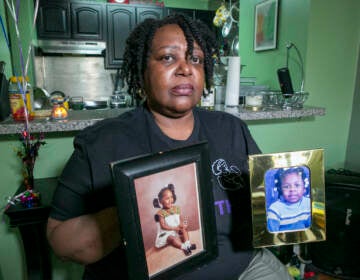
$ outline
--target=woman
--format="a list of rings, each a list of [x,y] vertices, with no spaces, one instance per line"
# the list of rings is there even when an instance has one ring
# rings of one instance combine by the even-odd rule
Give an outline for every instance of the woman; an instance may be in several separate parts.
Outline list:
[[[283,279],[290,279],[284,267],[266,250],[255,251],[250,248],[251,232],[251,218],[247,160],[248,154],[260,152],[244,123],[231,115],[220,112],[212,112],[196,108],[203,92],[204,84],[210,85],[212,73],[212,55],[217,53],[216,41],[207,27],[200,22],[191,20],[181,15],[173,15],[161,20],[150,19],[137,26],[128,39],[122,71],[129,86],[129,93],[138,94],[145,100],[143,105],[116,118],[102,121],[86,129],[77,135],[74,141],[75,150],[63,171],[55,195],[47,229],[49,242],[56,254],[63,258],[86,264],[84,279],[118,279],[120,275],[126,275],[126,267],[120,240],[119,228],[111,188],[110,162],[143,154],[159,152],[193,144],[205,140],[209,142],[211,165],[216,166],[221,162],[233,167],[236,172],[213,173],[217,178],[209,189],[214,192],[218,235],[219,255],[215,260],[191,272],[182,275],[177,279],[239,279]]]

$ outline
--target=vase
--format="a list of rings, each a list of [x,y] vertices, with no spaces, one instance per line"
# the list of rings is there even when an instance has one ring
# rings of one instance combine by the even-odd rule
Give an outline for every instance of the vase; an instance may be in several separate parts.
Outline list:
[[[26,190],[33,190],[34,186],[34,177],[33,173],[35,161],[34,159],[30,159],[30,160],[24,162],[24,166],[23,183]]]
[[[25,176],[23,183],[25,187],[26,190],[33,190],[34,186],[34,177],[32,176],[27,176],[26,178]]]
[[[20,200],[23,206],[27,208],[38,207],[40,204],[40,193],[34,189],[34,178],[33,173],[34,165],[35,161],[34,158],[29,158],[30,160],[24,162],[23,184],[25,189],[25,190],[20,197]]]

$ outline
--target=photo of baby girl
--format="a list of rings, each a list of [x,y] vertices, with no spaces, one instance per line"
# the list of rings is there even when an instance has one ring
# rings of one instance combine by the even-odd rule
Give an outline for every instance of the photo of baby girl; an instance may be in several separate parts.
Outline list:
[[[296,167],[273,169],[268,171],[270,174],[265,174],[265,178],[267,205],[267,229],[271,232],[278,232],[302,230],[309,228],[311,224],[311,206],[309,173],[309,169],[305,166],[296,166]]]
[[[154,199],[153,203],[155,208],[160,208],[162,204],[162,208],[157,212],[155,216],[155,220],[157,225],[157,233],[155,245],[157,249],[167,245],[171,245],[178,249],[182,249],[185,255],[188,256],[192,254],[192,250],[196,250],[196,244],[191,244],[189,239],[189,235],[187,230],[188,226],[188,217],[181,214],[181,208],[173,203],[177,202],[176,201],[175,186],[171,183],[165,187],[160,190],[158,197]]]
[[[141,230],[149,276],[154,275],[176,264],[196,256],[204,252],[204,241],[202,235],[201,217],[202,213],[199,204],[198,182],[197,181],[196,164],[192,163],[134,179],[137,200],[138,212],[141,225]]]

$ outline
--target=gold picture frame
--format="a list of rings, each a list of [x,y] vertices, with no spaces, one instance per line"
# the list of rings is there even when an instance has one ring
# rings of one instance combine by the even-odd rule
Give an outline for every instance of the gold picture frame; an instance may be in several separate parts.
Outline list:
[[[250,180],[252,212],[253,226],[253,247],[263,247],[312,242],[326,240],[325,190],[324,167],[324,153],[323,149],[315,149],[313,150],[308,150],[278,153],[253,155],[249,156]],[[294,173],[291,178],[298,179],[292,183],[285,180],[285,174]],[[296,188],[301,188],[301,193],[297,194]],[[302,182],[299,187],[298,181]]]

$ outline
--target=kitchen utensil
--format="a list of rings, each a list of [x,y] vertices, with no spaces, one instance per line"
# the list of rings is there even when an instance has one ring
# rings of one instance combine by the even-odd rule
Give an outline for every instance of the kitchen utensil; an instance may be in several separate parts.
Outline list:
[[[305,102],[308,98],[309,94],[308,92],[295,92],[292,94],[283,94],[284,98],[284,102],[282,106],[284,110],[301,109],[302,109]]]
[[[124,94],[118,93],[120,94],[115,94],[111,96],[110,97],[110,107],[113,108],[127,107],[127,99],[125,94]]]
[[[33,91],[34,101],[34,109],[37,110],[49,108],[51,108],[50,100],[50,96],[48,92],[44,89],[38,87],[34,87]]]
[[[96,97],[92,99],[84,99],[84,105],[85,109],[91,110],[92,109],[103,109],[108,107],[108,97]]]
[[[231,17],[227,17],[227,18],[223,26],[222,31],[222,35],[224,38],[228,36],[230,33],[232,26],[232,21]]]
[[[69,101],[69,105],[71,109],[76,110],[80,110],[84,109],[84,100],[82,96],[73,96],[75,97],[71,97]]]
[[[240,13],[240,9],[238,7],[238,3],[236,2],[232,4],[230,10],[229,15],[231,18],[233,22],[238,23],[239,21]]]
[[[64,105],[64,104],[60,102],[58,103],[54,103],[53,108],[51,114],[51,118],[54,120],[63,120],[67,118],[68,117],[68,113],[67,109]]]
[[[64,92],[57,90],[52,92],[51,92],[50,96],[52,97],[50,98],[56,98],[60,97],[65,98],[66,96]]]
[[[265,110],[280,110],[282,107],[284,103],[284,97],[280,91],[267,91],[269,92],[264,92],[263,97],[263,106]]]
[[[34,118],[46,118],[51,117],[52,109],[36,109],[38,110],[34,110]]]
[[[239,54],[239,39],[238,35],[236,35],[233,40],[232,42],[231,51],[232,56],[238,56]]]
[[[254,93],[256,94],[249,95],[245,97],[245,108],[254,111],[258,111],[262,109],[263,103],[263,96],[262,94],[258,94]]]
[[[50,101],[52,105],[56,104],[57,103],[63,103],[64,107],[68,110],[69,108],[68,99],[70,98],[66,97],[65,93],[61,92],[63,91],[53,91],[50,95]]]
[[[213,20],[213,24],[218,27],[221,27],[226,21],[227,17],[229,17],[229,12],[225,5],[226,4],[223,4],[216,10],[214,19]]]
[[[232,6],[230,1],[230,9],[227,15],[226,20],[223,26],[222,31],[222,35],[224,38],[228,36],[230,33],[233,26],[234,25],[238,24],[239,18],[239,8],[237,7],[238,3],[236,1]]]

